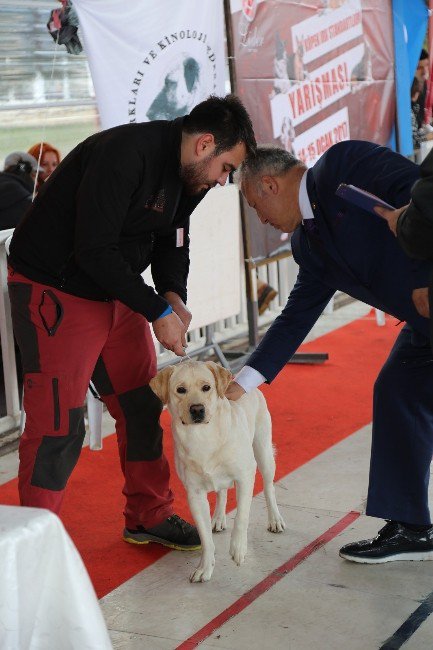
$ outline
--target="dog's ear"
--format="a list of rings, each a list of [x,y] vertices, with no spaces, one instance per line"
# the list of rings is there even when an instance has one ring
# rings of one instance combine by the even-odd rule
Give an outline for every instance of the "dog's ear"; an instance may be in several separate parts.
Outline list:
[[[172,374],[174,370],[174,366],[169,366],[158,372],[156,376],[150,380],[149,385],[152,390],[159,398],[163,403],[163,404],[167,404],[169,397],[169,381]]]
[[[217,364],[212,361],[207,361],[206,364],[211,371],[215,375],[217,393],[219,397],[224,397],[227,388],[229,384],[232,380],[232,373],[227,369]]]

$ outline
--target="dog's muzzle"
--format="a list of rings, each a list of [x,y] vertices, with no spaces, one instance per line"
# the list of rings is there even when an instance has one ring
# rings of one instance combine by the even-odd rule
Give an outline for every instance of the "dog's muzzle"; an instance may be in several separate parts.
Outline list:
[[[204,421],[205,417],[205,408],[203,404],[192,404],[189,409],[189,410],[193,423],[200,423]]]

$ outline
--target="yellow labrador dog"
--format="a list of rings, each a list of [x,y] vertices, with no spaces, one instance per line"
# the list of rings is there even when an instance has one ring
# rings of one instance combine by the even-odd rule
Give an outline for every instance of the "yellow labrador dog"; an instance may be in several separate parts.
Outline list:
[[[211,579],[215,562],[215,549],[212,537],[212,530],[216,532],[226,528],[226,512],[227,490],[234,482],[236,486],[237,510],[230,542],[230,554],[235,563],[239,565],[244,561],[247,551],[247,531],[257,463],[263,478],[265,495],[268,512],[268,530],[277,533],[286,528],[276,502],[274,484],[275,464],[271,436],[271,419],[263,394],[257,389],[243,396],[237,401],[229,401],[224,395],[232,374],[224,368],[212,362],[187,361],[164,369],[150,382],[150,386],[170,411],[175,445],[175,461],[178,474],[186,489],[190,508],[201,540],[202,552],[199,565],[190,576],[190,582],[203,582]],[[217,492],[215,512],[211,518],[207,494],[210,490]]]

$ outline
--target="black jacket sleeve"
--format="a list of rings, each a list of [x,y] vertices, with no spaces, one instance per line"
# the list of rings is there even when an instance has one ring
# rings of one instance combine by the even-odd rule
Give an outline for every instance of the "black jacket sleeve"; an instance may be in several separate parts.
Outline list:
[[[408,207],[400,216],[397,226],[397,237],[402,247],[409,256],[419,259],[428,260],[433,260],[433,150],[425,159],[420,167],[421,175],[420,180],[416,182],[411,191],[411,201]]]
[[[143,181],[145,170],[145,162],[139,152],[133,148],[128,140],[120,144],[118,139],[114,142],[108,138],[93,147],[83,162],[85,167],[76,197],[76,224],[74,250],[76,263],[100,286],[113,298],[119,300],[135,311],[142,314],[150,321],[156,320],[167,307],[168,303],[144,282],[140,274],[133,271],[119,250],[119,238],[132,196]]]

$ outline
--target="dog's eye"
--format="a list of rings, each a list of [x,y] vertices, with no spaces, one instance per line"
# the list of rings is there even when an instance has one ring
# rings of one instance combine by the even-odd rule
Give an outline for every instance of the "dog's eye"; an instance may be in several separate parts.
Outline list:
[[[176,390],[177,393],[181,394],[185,394],[187,391],[185,387],[179,386]]]
[[[210,385],[205,385],[202,387],[202,391],[207,392],[211,389]]]

